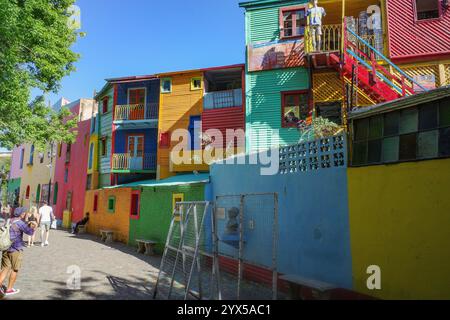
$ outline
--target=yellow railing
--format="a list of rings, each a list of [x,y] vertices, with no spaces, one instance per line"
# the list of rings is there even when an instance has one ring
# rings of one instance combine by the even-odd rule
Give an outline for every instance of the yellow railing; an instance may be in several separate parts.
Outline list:
[[[333,52],[341,50],[341,38],[342,24],[333,24],[331,25],[322,25],[322,34],[320,37],[321,43],[319,52]],[[311,30],[308,25],[305,29],[305,49],[306,53],[310,53],[315,52],[313,46],[313,40],[311,36]],[[320,36],[316,36],[317,38]]]

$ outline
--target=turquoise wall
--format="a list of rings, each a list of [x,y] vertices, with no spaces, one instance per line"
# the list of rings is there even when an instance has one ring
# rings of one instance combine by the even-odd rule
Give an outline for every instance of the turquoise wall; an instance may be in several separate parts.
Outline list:
[[[248,73],[246,77],[246,94],[247,98],[246,119],[246,129],[248,133],[246,137],[247,151],[254,151],[263,150],[271,146],[275,146],[292,144],[298,142],[300,136],[297,128],[282,128],[281,92],[286,91],[302,90],[309,89],[310,85],[308,70],[305,68],[291,68],[289,69],[283,69]],[[269,130],[279,130],[279,136],[266,132]],[[265,139],[258,137],[262,135]]]
[[[99,184],[100,187],[109,186],[110,182],[109,174],[111,170],[111,161],[112,139],[112,125],[113,115],[114,93],[114,88],[112,85],[99,100],[100,127],[99,142],[99,150],[101,150],[100,145],[102,136],[107,138],[107,149],[106,156],[99,155],[99,173],[102,178],[100,179]],[[101,100],[107,96],[109,97],[108,112],[104,114],[102,112],[102,105]],[[108,176],[108,178],[105,177]]]
[[[260,171],[261,165],[213,165],[210,172],[212,189],[212,198],[217,200],[217,206],[221,208],[240,207],[239,197],[228,198],[222,196],[259,193],[278,193],[279,200],[278,213],[278,252],[277,256],[278,272],[285,274],[294,274],[335,284],[342,288],[352,289],[352,266],[348,209],[347,174],[346,159],[340,166],[323,169],[319,162],[319,169],[287,174],[278,174],[271,176],[263,176]],[[244,259],[254,264],[269,267],[272,263],[272,238],[273,202],[266,196],[248,196],[244,206]],[[232,257],[237,257],[237,249],[221,242],[219,246],[220,253]],[[224,237],[227,218],[218,218],[218,235],[220,239]],[[345,145],[342,154],[347,153]],[[250,227],[251,220],[254,227]],[[250,162],[247,156],[246,163]]]
[[[281,128],[282,117],[281,106],[281,92],[285,91],[304,90],[310,88],[310,82],[308,68],[294,68],[264,71],[252,72],[246,72],[246,129],[248,133],[246,138],[247,152],[262,150],[272,146],[286,145],[298,142],[300,137],[296,128]],[[280,41],[279,10],[282,7],[306,3],[308,1],[303,0],[301,1],[281,1],[275,4],[261,6],[247,9],[246,14],[246,44],[248,45],[260,42]],[[262,131],[260,135],[267,137],[271,140],[265,141],[258,138],[258,130]],[[272,134],[269,130],[279,130],[279,136]],[[255,133],[250,130],[257,130]]]

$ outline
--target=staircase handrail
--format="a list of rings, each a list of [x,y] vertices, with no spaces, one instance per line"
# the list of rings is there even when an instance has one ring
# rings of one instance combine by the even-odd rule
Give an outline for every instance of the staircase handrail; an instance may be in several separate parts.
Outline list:
[[[412,83],[416,85],[422,89],[424,91],[430,91],[424,87],[407,74],[391,61],[380,52],[363,39],[356,33],[352,30],[347,27],[349,26],[346,26],[346,30],[355,37],[359,41],[365,45],[378,55],[380,57],[391,66],[404,77]]]

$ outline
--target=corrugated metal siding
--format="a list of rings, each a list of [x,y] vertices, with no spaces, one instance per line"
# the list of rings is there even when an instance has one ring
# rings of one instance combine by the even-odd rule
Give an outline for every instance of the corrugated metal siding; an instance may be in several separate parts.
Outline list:
[[[405,58],[409,56],[425,56],[445,53],[450,54],[450,10],[443,10],[443,15],[440,20],[428,21],[423,21],[419,23],[415,23],[415,13],[413,5],[413,1],[397,0],[387,0],[388,32],[391,59],[398,59]]]
[[[157,129],[133,129],[135,130],[116,131],[115,138],[115,148],[114,153],[126,153],[128,141],[126,136],[135,134],[137,135],[144,134],[144,153],[151,153],[155,154],[157,150]]]
[[[292,68],[251,73],[246,75],[247,89],[246,126],[247,134],[247,150],[251,151],[262,150],[272,146],[291,144],[297,142],[299,138],[298,130],[294,128],[281,128],[281,122],[282,118],[281,111],[281,92],[285,91],[304,90],[310,88],[308,70],[304,68]],[[270,134],[266,135],[267,130],[279,130],[280,136]],[[261,130],[261,136],[266,136],[267,139],[258,139],[258,132],[248,131],[250,130]]]
[[[246,11],[246,36],[247,44],[256,42],[265,41],[272,41],[279,40],[280,35],[279,24],[279,8],[287,6],[296,5],[300,5],[308,2],[308,0],[301,0],[297,1],[287,2],[281,5],[280,4],[271,7],[253,10]]]
[[[221,131],[223,135],[223,147],[226,147],[226,130],[229,129],[245,129],[244,112],[242,107],[233,108],[226,108],[210,110],[205,110],[202,115],[202,131],[205,132],[210,129],[217,129]]]
[[[100,137],[107,137],[107,152],[105,157],[99,156],[99,170],[100,174],[105,174],[110,173],[110,165],[111,147],[112,129],[113,111],[112,113],[114,102],[114,87],[112,86],[105,94],[104,96],[99,99],[99,102],[103,98],[107,96],[109,97],[108,104],[108,113],[100,115]],[[102,112],[102,107],[101,102],[99,104],[99,111]]]
[[[166,132],[173,133],[174,130],[182,128],[187,130],[189,126],[190,116],[201,115],[203,108],[203,90],[191,90],[191,79],[194,77],[203,77],[203,72],[193,72],[175,75],[171,75],[172,83],[172,93],[161,94],[160,99],[159,122],[159,134]],[[158,147],[158,178],[162,179],[170,176],[169,168],[169,153],[171,149]]]

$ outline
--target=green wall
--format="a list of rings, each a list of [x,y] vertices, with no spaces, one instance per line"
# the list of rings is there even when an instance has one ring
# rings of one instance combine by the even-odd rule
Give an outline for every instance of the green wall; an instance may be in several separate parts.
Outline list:
[[[114,86],[110,85],[102,96],[98,98],[99,104],[100,125],[99,132],[99,151],[100,149],[101,138],[106,136],[107,140],[107,149],[106,156],[99,155],[99,172],[101,176],[108,176],[108,179],[100,179],[99,183],[100,187],[110,186],[110,180],[109,176],[111,169],[112,134],[113,115],[114,95]],[[109,97],[108,104],[108,112],[104,114],[102,112],[102,98]]]
[[[157,253],[162,253],[164,248],[171,220],[172,210],[172,202],[173,194],[184,193],[184,201],[204,201],[204,184],[196,185],[165,187],[153,187],[143,188],[143,192],[141,192],[140,217],[138,220],[130,219],[129,246],[136,246],[136,239],[154,240],[158,242],[156,249]]]
[[[248,152],[262,150],[272,146],[285,145],[295,143],[300,139],[299,131],[295,128],[282,128],[281,92],[285,91],[304,90],[310,88],[310,82],[308,68],[301,68],[290,68],[266,71],[250,72],[247,71],[246,80],[246,126],[247,134],[246,143]],[[247,45],[255,43],[276,41],[280,40],[279,13],[279,9],[286,6],[302,4],[308,2],[305,0],[297,1],[284,1],[269,3],[256,7],[249,8],[246,12],[246,41]],[[279,130],[279,136],[274,135],[266,130]],[[258,135],[268,138],[269,140],[265,141],[258,138]]]
[[[9,198],[10,196],[10,195],[14,194],[14,193],[16,189],[20,189],[21,182],[21,178],[16,178],[18,179],[10,179],[8,182],[7,188],[8,200],[8,201],[12,199]]]
[[[297,128],[281,128],[282,123],[281,98],[281,92],[286,91],[302,90],[309,89],[309,77],[307,68],[291,68],[289,69],[283,69],[248,73],[246,78],[247,86],[246,129],[248,133],[246,136],[247,150],[252,151],[262,150],[266,147],[297,143],[300,137]],[[279,136],[265,133],[269,130],[279,130]],[[266,141],[258,138],[258,136],[264,136]],[[262,130],[261,132],[254,130]]]

